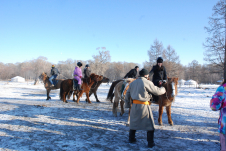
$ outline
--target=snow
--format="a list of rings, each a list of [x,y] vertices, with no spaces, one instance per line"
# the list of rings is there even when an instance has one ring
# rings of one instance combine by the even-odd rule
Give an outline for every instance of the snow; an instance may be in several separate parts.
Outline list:
[[[128,109],[125,109],[125,114],[122,116],[119,115],[120,107],[118,111],[118,117],[114,117],[112,113],[112,103],[105,101],[110,85],[102,84],[98,90],[98,97],[101,102],[97,103],[93,95],[90,97],[92,104],[85,103],[85,94],[81,99],[79,104],[73,102],[71,98],[67,104],[59,100],[59,90],[54,90],[49,93],[53,100],[46,101],[46,91],[43,84],[33,85],[34,82],[21,83],[0,81],[0,150],[78,150],[86,151],[107,150],[116,150],[120,151],[125,150],[154,150],[161,151],[165,150],[182,151],[182,150],[213,151],[220,150],[219,135],[217,131],[217,122],[219,115],[219,111],[212,111],[209,106],[209,102],[216,89],[220,85],[206,85],[202,84],[199,89],[185,85],[178,87],[178,94],[172,106],[171,113],[174,126],[169,126],[167,116],[164,109],[163,118],[163,126],[158,126],[158,106],[154,104],[151,105],[156,126],[155,135],[155,140],[156,146],[151,149],[147,148],[146,131],[137,131],[136,135],[137,141],[135,144],[128,143],[129,127],[125,127],[128,116]]]

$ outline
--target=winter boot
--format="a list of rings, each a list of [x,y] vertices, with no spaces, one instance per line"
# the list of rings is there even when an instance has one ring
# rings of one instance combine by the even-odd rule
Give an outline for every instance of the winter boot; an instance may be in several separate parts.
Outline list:
[[[147,135],[148,147],[151,148],[155,146],[154,139],[154,130],[150,131],[147,131]]]
[[[132,143],[136,142],[136,140],[135,136],[136,130],[131,130],[130,128],[129,135],[129,142]]]
[[[84,89],[81,89],[81,85],[79,83],[78,87],[80,91]]]

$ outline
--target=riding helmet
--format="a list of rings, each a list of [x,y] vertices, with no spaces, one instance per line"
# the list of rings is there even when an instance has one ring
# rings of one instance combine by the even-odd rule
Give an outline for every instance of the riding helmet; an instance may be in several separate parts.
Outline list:
[[[52,68],[56,67],[54,66],[56,65],[52,65]]]
[[[158,57],[157,59],[157,63],[163,63],[163,58],[162,57]]]
[[[139,68],[139,66],[135,66],[135,69]]]
[[[89,64],[86,64],[85,68],[86,67],[90,67]]]
[[[83,63],[79,62],[78,61],[77,66],[81,67],[83,65],[81,64]]]

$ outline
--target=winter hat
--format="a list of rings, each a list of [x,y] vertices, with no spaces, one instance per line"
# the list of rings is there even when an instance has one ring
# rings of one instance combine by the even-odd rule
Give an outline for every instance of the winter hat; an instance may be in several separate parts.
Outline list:
[[[157,63],[163,63],[163,58],[162,57],[158,57],[157,59]]]
[[[148,75],[149,73],[144,67],[139,73],[140,76]]]

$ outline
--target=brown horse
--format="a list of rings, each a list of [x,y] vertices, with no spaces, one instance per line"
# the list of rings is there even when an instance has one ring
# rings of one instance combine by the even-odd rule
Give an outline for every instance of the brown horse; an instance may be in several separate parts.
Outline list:
[[[156,104],[159,104],[159,116],[158,121],[159,125],[163,125],[162,119],[163,109],[165,105],[167,113],[168,119],[168,123],[171,125],[173,125],[173,122],[171,118],[171,105],[174,100],[175,100],[175,96],[177,95],[177,90],[178,78],[168,78],[168,82],[163,84],[163,88],[164,86],[166,90],[166,93],[162,95],[159,96],[157,101]],[[119,95],[117,94],[121,94],[121,89],[120,89],[122,86],[122,82],[119,82],[115,87],[115,93],[114,91],[115,97]],[[120,99],[114,99],[113,108],[113,113],[116,117],[117,115],[117,109],[119,101],[118,100]],[[123,101],[121,97],[121,111],[120,115],[122,116],[124,112],[123,105],[124,107],[124,99]],[[129,113],[128,122],[129,124],[130,115]],[[109,96],[111,96],[110,94]],[[130,111],[129,112],[130,114]]]
[[[52,87],[50,82],[49,79],[49,78],[46,73],[43,72],[39,77],[39,79],[41,79],[43,81],[45,89],[46,89],[47,95],[47,99],[46,100],[52,99],[51,98],[49,95],[50,91],[55,89],[59,89],[62,81],[64,81],[64,79],[55,79],[59,82],[55,85],[57,86]]]
[[[103,83],[108,83],[109,81],[109,79],[105,77],[102,77],[104,78],[100,81],[95,82],[92,86],[89,92],[89,98],[94,92],[95,99],[96,97],[96,102],[100,102],[97,96],[97,90],[99,86]],[[87,98],[86,101],[87,103]]]
[[[173,122],[171,118],[171,108],[172,102],[176,101],[175,100],[175,96],[176,98],[177,92],[178,78],[174,78],[176,77],[172,78],[168,78],[167,83],[164,83],[163,86],[164,88],[165,86],[166,92],[165,94],[159,96],[157,101],[156,104],[159,104],[159,116],[158,121],[159,125],[163,125],[162,118],[163,111],[164,105],[166,108],[166,110],[168,118],[168,122],[172,127],[173,123]]]
[[[75,98],[75,94],[77,97],[77,103],[79,103],[79,99],[81,98],[83,93],[85,92],[86,94],[86,98],[87,96],[88,103],[92,103],[91,102],[89,98],[89,93],[91,86],[95,83],[93,82],[101,81],[103,78],[103,76],[96,75],[93,73],[92,73],[89,78],[85,79],[84,77],[82,85],[81,88],[83,89],[79,91],[77,90],[75,90],[73,94],[73,101],[76,102]],[[61,84],[60,91],[60,100],[61,100],[66,103],[67,103],[66,97],[68,97],[69,100],[71,95],[72,95],[73,89],[73,79],[66,79],[68,80],[64,80]]]

